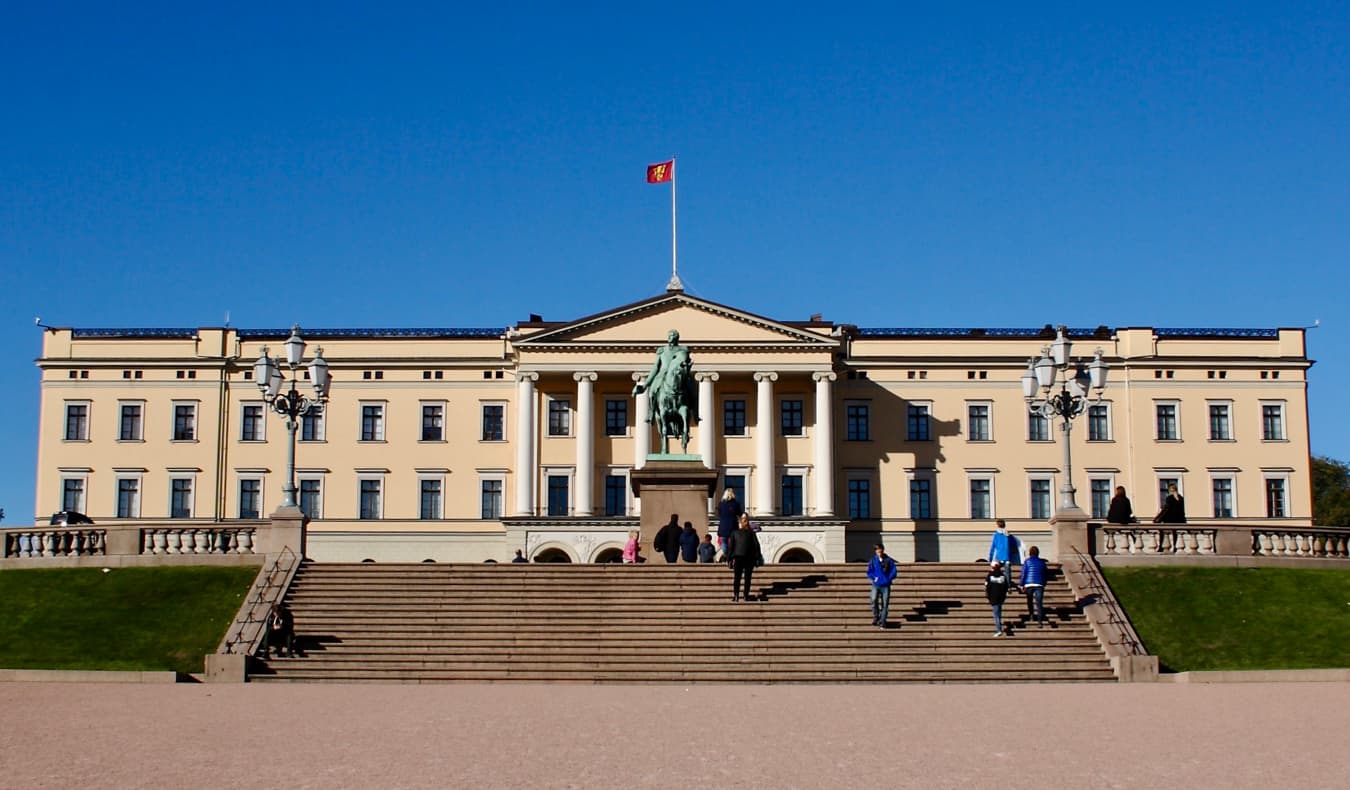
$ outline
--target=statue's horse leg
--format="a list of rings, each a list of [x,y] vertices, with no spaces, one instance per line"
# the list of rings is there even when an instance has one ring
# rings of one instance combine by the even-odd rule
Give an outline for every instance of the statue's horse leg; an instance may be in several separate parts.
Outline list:
[[[680,405],[678,412],[680,420],[682,451],[687,454],[688,444],[690,440],[689,421],[689,413],[687,405]]]

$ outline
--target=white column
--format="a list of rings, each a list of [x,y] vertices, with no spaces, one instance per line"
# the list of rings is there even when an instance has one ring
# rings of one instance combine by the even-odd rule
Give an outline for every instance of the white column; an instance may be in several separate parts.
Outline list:
[[[537,432],[535,421],[535,390],[534,383],[538,378],[538,374],[533,372],[522,372],[518,375],[517,408],[518,412],[517,425],[516,470],[516,501],[515,516],[533,516],[535,508],[535,439]]]
[[[578,372],[573,374],[574,381],[578,381],[577,400],[576,451],[576,479],[575,516],[586,517],[593,515],[594,463],[594,407],[593,384],[598,377],[596,372]]]
[[[756,455],[755,478],[755,514],[762,516],[770,516],[774,514],[774,446],[775,436],[773,416],[775,412],[773,401],[773,383],[778,377],[777,372],[758,372],[753,375],[757,385],[757,396],[755,438]]]
[[[833,516],[834,481],[833,477],[832,396],[832,383],[836,378],[836,373],[828,372],[815,372],[812,377],[816,383],[815,394],[815,424],[813,449],[815,481],[814,504],[814,516]]]
[[[699,384],[698,397],[699,401],[698,414],[699,453],[706,468],[716,470],[715,445],[717,434],[715,418],[714,382],[718,381],[720,375],[716,372],[699,372],[694,375]]]
[[[651,431],[648,421],[648,394],[645,390],[635,397],[635,422],[634,431],[635,447],[633,469],[639,469],[645,467],[647,457],[650,453]],[[635,373],[631,376],[635,383],[644,381],[644,374]]]

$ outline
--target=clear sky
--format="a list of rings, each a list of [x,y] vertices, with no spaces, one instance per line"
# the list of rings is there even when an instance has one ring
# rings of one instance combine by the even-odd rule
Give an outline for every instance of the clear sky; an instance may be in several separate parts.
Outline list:
[[[670,271],[669,189],[644,184],[645,165],[678,155],[680,271],[689,293],[780,319],[824,318],[866,326],[1163,326],[1240,327],[1323,326],[1309,333],[1313,452],[1350,460],[1350,429],[1343,406],[1350,381],[1345,276],[1350,237],[1350,12],[1345,3],[1130,4],[1113,11],[1083,5],[847,3],[822,16],[781,3],[559,4],[426,3],[236,4],[13,2],[0,9],[0,432],[0,501],[13,525],[33,516],[40,338],[33,316],[58,326],[189,327],[230,324],[243,327],[507,326],[536,312],[551,320],[570,319],[661,293]]]

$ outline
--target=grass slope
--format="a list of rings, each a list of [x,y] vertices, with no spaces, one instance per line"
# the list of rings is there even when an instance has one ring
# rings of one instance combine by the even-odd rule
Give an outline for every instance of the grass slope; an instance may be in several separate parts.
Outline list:
[[[1165,670],[1174,671],[1333,668],[1350,667],[1350,570],[1266,568],[1107,568],[1103,570],[1149,652],[1158,656]]]
[[[13,668],[121,670],[175,670],[179,672],[202,672],[204,655],[215,650],[258,572],[256,567],[151,567],[114,569],[106,573],[100,568],[29,569],[0,571],[0,667]]]

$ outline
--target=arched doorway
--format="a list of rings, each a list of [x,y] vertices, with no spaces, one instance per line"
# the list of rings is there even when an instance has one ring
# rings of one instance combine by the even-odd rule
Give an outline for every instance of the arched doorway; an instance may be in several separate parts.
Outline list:
[[[622,563],[622,549],[617,547],[609,547],[598,552],[595,557],[594,562],[599,563]]]
[[[807,550],[803,548],[796,547],[785,550],[778,560],[779,563],[813,563],[816,561],[813,555]]]
[[[546,548],[535,555],[533,562],[538,563],[571,563],[572,561],[569,555],[561,549],[557,548]]]

